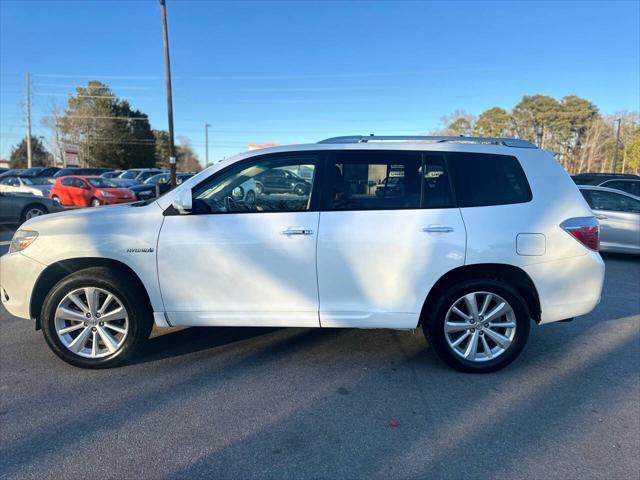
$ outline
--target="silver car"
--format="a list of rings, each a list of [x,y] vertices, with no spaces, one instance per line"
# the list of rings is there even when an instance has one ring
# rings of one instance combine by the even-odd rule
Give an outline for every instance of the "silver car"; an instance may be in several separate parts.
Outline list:
[[[0,192],[11,193],[24,193],[47,198],[52,187],[52,183],[49,178],[39,177],[4,176],[4,177],[0,179]]]
[[[64,210],[57,203],[50,199],[22,193],[14,193],[0,192],[0,224],[21,224],[32,218],[50,213],[58,212]]]
[[[579,189],[592,209],[600,224],[600,250],[622,253],[640,254],[640,198],[618,190],[603,187],[580,185]]]

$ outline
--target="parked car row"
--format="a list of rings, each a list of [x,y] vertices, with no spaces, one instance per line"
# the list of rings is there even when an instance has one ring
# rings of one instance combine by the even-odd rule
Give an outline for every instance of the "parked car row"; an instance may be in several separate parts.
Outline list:
[[[170,190],[170,174],[166,170],[154,168],[139,168],[119,171],[105,168],[77,168],[35,167],[28,169],[4,169],[0,174],[0,223],[21,223],[35,216],[62,210],[66,207],[91,207],[132,202],[138,200],[147,200],[163,194]],[[179,185],[195,173],[179,173],[176,178]]]

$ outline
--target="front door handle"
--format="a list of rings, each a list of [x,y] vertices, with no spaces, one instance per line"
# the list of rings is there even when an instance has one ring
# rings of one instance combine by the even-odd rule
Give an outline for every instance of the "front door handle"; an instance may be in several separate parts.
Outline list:
[[[425,227],[421,230],[424,232],[433,233],[449,233],[454,231],[454,228],[445,226],[431,225],[427,227]]]
[[[596,216],[597,219],[602,220],[608,219],[608,217],[606,215],[598,214]]]
[[[289,228],[281,232],[284,235],[311,235],[313,234],[313,230],[309,229],[305,229],[300,227],[289,227]]]

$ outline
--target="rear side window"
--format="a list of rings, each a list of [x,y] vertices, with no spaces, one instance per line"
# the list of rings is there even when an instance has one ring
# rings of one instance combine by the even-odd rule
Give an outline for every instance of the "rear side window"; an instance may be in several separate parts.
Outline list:
[[[415,152],[385,151],[346,151],[335,153],[335,160],[330,164],[327,181],[328,187],[325,192],[326,209],[335,211],[356,210],[384,210],[434,208],[445,208],[454,206],[453,198],[443,156],[438,154]]]
[[[61,184],[64,186],[75,186],[74,183],[74,179],[72,178],[64,178],[61,180]]]
[[[589,203],[592,209],[631,213],[640,213],[640,201],[634,199],[626,196],[610,192],[593,190],[589,192],[591,201]]]
[[[454,187],[459,207],[471,207],[513,204],[528,202],[532,199],[532,194],[526,177],[517,159],[513,156],[455,152],[447,154],[448,162],[452,170]]]

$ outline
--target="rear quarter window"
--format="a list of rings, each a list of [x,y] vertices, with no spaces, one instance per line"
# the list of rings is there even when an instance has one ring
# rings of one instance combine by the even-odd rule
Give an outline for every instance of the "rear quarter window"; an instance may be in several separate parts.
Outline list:
[[[532,193],[526,176],[517,158],[513,156],[456,152],[447,154],[447,159],[451,167],[455,192],[459,207],[473,207],[524,203],[532,200]]]

